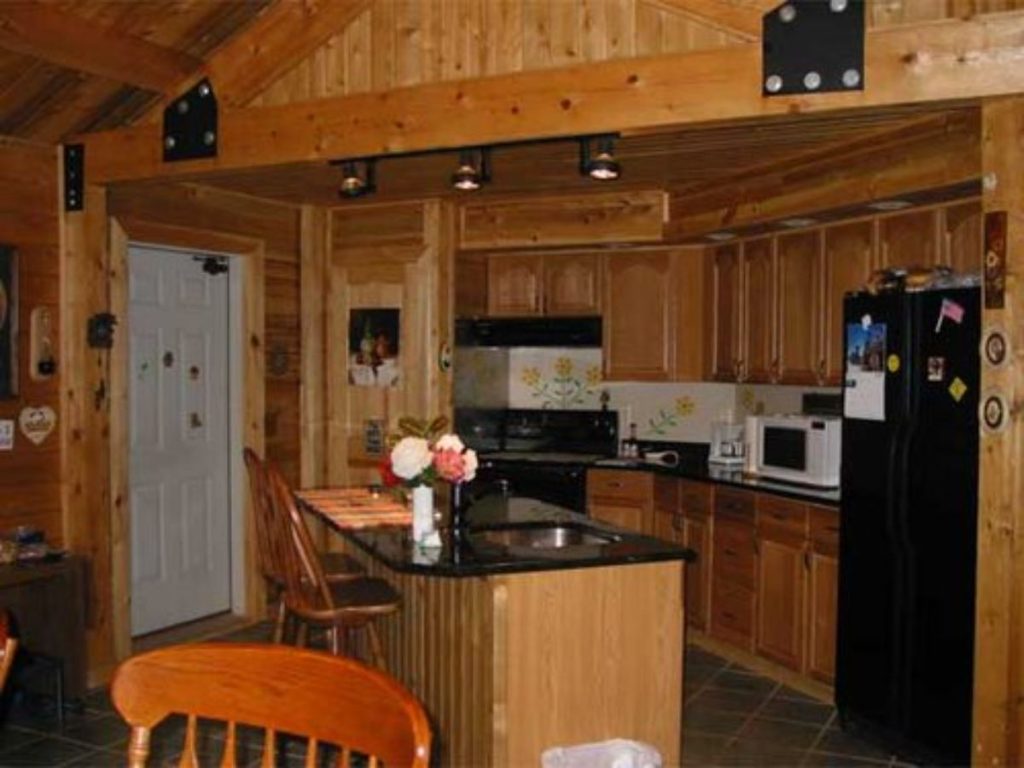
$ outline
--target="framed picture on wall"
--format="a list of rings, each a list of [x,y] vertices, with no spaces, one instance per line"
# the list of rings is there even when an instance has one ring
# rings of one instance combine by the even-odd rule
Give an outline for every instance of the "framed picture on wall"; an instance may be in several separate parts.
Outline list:
[[[12,398],[17,395],[18,386],[17,355],[18,309],[18,284],[17,256],[15,250],[9,246],[0,245],[0,399]]]
[[[348,350],[349,354],[348,377],[350,383],[357,386],[394,387],[398,385],[400,372],[399,363],[400,310],[396,308],[364,308],[350,310]]]

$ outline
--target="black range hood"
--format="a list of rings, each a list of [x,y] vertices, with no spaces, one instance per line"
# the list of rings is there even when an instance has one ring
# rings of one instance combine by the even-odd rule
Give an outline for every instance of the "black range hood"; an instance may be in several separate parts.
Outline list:
[[[464,318],[456,320],[456,345],[464,347],[601,347],[602,322],[600,317],[574,317],[570,318]]]

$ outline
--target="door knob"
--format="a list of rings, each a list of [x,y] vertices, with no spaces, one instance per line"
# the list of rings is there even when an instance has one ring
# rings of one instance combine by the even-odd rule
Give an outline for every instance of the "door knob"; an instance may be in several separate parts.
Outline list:
[[[199,414],[193,411],[190,415],[190,427],[194,429],[198,429],[203,426],[203,422]]]

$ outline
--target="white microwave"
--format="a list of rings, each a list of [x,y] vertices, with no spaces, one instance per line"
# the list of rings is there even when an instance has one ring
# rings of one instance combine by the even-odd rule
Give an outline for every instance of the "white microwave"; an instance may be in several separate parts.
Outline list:
[[[838,417],[825,416],[780,415],[754,417],[754,434],[749,436],[751,453],[755,457],[751,469],[759,476],[822,487],[838,487],[840,482],[841,436],[842,419]]]

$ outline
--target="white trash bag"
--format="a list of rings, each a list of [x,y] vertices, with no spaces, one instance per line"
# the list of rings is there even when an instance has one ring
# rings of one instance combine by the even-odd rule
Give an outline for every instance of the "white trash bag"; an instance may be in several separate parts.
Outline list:
[[[565,747],[554,747],[547,750],[542,754],[542,768],[662,768],[661,755],[651,746],[640,742],[621,739],[613,739],[608,741]]]

